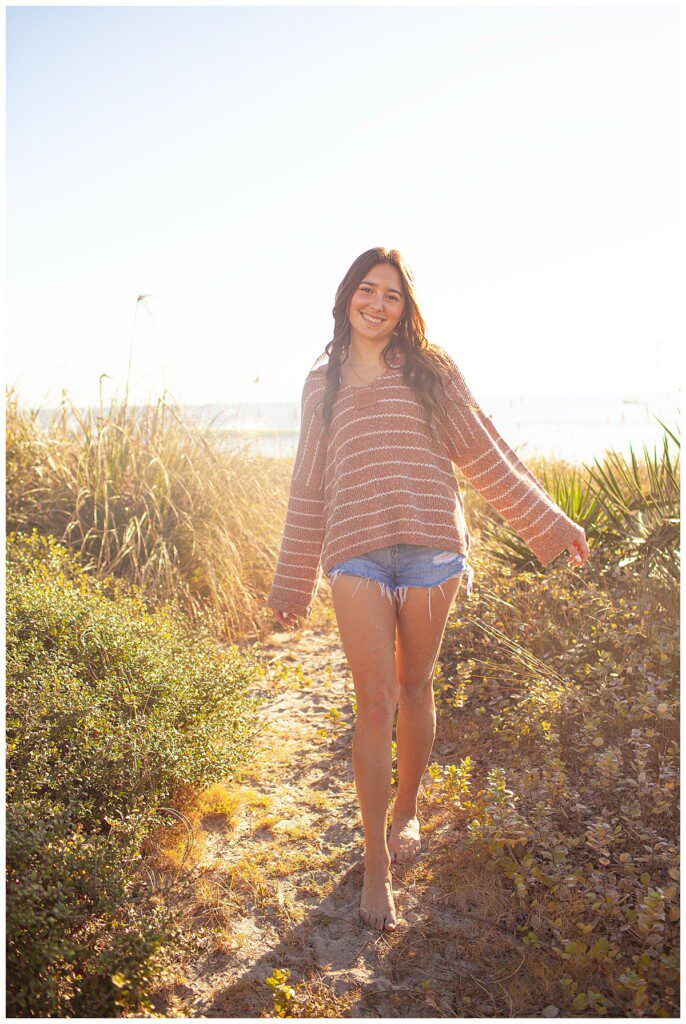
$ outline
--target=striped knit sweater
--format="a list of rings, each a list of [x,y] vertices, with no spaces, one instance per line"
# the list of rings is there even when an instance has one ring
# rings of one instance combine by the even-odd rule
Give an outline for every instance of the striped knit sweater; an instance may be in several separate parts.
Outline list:
[[[324,438],[320,401],[326,389],[324,365],[308,373],[302,393],[300,434],[291,482],[282,544],[267,606],[308,617],[322,574],[338,563],[371,550],[399,543],[418,544],[468,554],[470,541],[455,464],[485,498],[520,535],[544,567],[577,537],[579,528],[554,502],[540,483],[505,442],[478,403],[454,361],[442,350],[453,370],[445,380],[450,431],[440,430],[438,448],[427,429],[424,411],[413,390],[402,378],[402,355],[369,386],[341,385],[334,406],[328,441]]]

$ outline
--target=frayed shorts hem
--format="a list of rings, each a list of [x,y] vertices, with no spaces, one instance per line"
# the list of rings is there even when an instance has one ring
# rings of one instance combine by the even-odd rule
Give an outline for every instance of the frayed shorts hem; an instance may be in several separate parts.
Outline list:
[[[449,579],[460,578],[460,585],[465,576],[467,580],[466,597],[471,598],[474,575],[473,566],[467,565],[462,570],[447,577],[439,584],[419,584],[393,587],[377,579],[341,568],[335,568],[327,575],[330,585],[342,574],[360,577],[359,582],[352,595],[356,594],[363,581],[377,583],[381,590],[382,594],[388,598],[391,604],[397,600],[398,611],[402,606],[411,587],[432,591],[436,586],[441,591],[441,595],[445,596],[442,587]],[[431,596],[429,592],[429,621],[431,621]]]

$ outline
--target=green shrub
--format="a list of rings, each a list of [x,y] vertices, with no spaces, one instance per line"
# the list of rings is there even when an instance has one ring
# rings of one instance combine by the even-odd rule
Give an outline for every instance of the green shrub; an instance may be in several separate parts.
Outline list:
[[[8,882],[7,909],[7,1013],[13,1016],[77,1016],[106,1017],[148,1006],[146,994],[156,974],[158,952],[185,939],[176,929],[170,909],[156,903],[133,876],[132,867],[138,856],[139,842],[151,823],[151,815],[130,816],[109,831],[90,830],[79,824],[80,808],[69,801],[62,807],[46,796],[9,805],[6,818]]]
[[[120,580],[95,580],[81,570],[76,559],[53,539],[10,535],[7,547],[7,727],[8,1012],[17,1016],[115,1016],[142,1003],[159,951],[178,937],[164,907],[158,905],[138,874],[143,839],[160,823],[160,812],[185,787],[203,787],[225,777],[247,758],[257,723],[258,702],[245,692],[262,668],[234,646],[222,648],[207,635],[192,629],[173,607],[150,609],[139,593],[127,593]]]
[[[546,951],[559,968],[560,1000],[570,1015],[592,1006],[597,1014],[673,1016],[678,1010],[679,857],[678,845],[679,727],[679,593],[659,574],[647,579],[632,563],[605,573],[600,565],[543,574],[520,573],[495,561],[482,563],[475,603],[460,606],[457,627],[446,634],[439,696],[439,732],[462,736],[472,773],[454,801],[448,768],[430,770],[441,795],[468,816],[467,833],[475,849],[487,852],[512,890],[512,912],[522,944]]]

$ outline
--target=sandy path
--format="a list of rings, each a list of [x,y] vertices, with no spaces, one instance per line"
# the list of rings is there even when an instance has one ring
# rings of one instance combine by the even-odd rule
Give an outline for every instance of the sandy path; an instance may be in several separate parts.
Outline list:
[[[156,1009],[169,1016],[274,1016],[274,996],[266,981],[276,968],[289,969],[296,992],[292,1016],[454,1016],[461,1005],[462,984],[476,967],[457,955],[456,943],[487,937],[493,923],[473,920],[482,908],[474,884],[455,894],[455,843],[462,844],[453,812],[424,798],[420,804],[424,849],[414,864],[393,867],[396,904],[400,921],[395,933],[381,933],[366,926],[357,917],[363,873],[362,831],[352,772],[353,684],[337,633],[303,632],[298,635],[276,632],[255,649],[269,666],[260,690],[269,698],[263,709],[266,725],[254,763],[241,779],[238,791],[246,796],[231,823],[222,815],[203,819],[206,843],[200,868],[223,927],[196,962],[182,964],[184,980],[156,1001]],[[455,761],[454,744],[436,742],[432,761]],[[486,994],[482,1013],[494,1010]]]

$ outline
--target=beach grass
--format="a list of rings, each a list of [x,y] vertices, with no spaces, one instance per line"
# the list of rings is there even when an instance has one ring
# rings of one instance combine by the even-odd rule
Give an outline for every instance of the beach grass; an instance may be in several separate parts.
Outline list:
[[[76,553],[85,571],[98,576],[113,575],[141,588],[152,599],[176,603],[194,621],[210,626],[219,637],[256,637],[273,616],[264,606],[282,538],[280,515],[290,476],[289,460],[264,457],[249,444],[227,447],[220,445],[213,429],[200,427],[178,406],[163,399],[140,410],[115,398],[107,406],[78,411],[68,399],[45,427],[39,426],[39,410],[22,408],[13,389],[8,392],[6,404],[7,530],[54,536]]]

